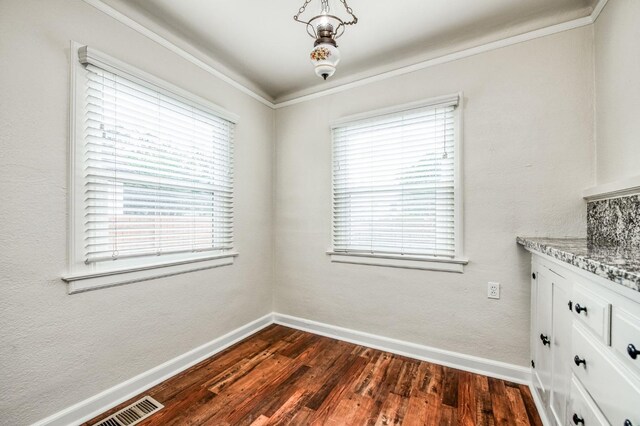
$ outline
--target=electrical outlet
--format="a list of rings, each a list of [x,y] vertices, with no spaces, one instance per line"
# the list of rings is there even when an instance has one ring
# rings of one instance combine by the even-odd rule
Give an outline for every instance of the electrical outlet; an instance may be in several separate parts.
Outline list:
[[[500,284],[496,282],[489,282],[488,285],[488,298],[495,299],[500,299]]]

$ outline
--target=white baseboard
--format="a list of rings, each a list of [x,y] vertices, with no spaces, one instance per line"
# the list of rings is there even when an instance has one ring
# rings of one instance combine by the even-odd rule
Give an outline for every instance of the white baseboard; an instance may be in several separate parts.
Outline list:
[[[441,365],[526,385],[531,385],[531,374],[529,368],[506,363],[412,343],[278,313],[271,313],[156,367],[102,392],[35,423],[33,426],[58,426],[77,425],[90,419],[139,394],[255,333],[269,325],[274,323],[320,335]],[[535,389],[531,389],[536,405],[542,418],[544,412]]]
[[[522,384],[531,385],[531,373],[529,368],[455,352],[445,350],[371,334],[300,318],[274,312],[273,317],[275,323],[316,334],[392,353],[470,372]]]
[[[537,390],[531,383],[529,386],[532,397],[539,415],[544,426],[551,426],[555,423],[550,422],[544,405]]]
[[[115,386],[37,422],[32,426],[59,426],[76,425],[91,419],[96,416],[133,397],[179,373],[255,333],[274,322],[271,314],[267,314],[216,339],[192,350]]]

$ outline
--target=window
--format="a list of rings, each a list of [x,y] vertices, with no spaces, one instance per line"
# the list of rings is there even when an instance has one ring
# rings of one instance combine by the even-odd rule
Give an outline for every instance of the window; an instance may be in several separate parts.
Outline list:
[[[150,76],[139,77],[142,73],[85,47],[80,50],[81,67],[76,77],[76,126],[74,148],[74,180],[75,244],[71,268],[76,274],[68,278],[78,291],[100,286],[163,275],[185,272],[190,269],[219,266],[233,253],[233,149],[234,121],[208,106],[206,101],[189,94],[178,94],[179,89]],[[113,276],[105,280],[104,274]]]
[[[462,272],[461,246],[460,189],[459,96],[455,95],[342,120],[332,126],[333,148],[333,247],[330,253],[335,262],[362,263]]]

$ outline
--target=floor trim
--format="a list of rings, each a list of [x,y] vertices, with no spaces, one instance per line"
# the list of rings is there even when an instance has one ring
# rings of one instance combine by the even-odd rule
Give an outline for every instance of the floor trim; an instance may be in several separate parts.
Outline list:
[[[403,341],[336,326],[274,312],[274,322],[281,325],[340,340],[385,351],[474,373],[526,385],[531,385],[531,373],[529,368],[483,358]]]
[[[274,322],[272,314],[267,314],[216,339],[181,355],[128,380],[35,423],[31,426],[62,426],[80,424],[108,410],[204,360],[259,331]]]
[[[279,313],[273,312],[236,329],[218,338],[130,379],[35,423],[31,426],[58,426],[78,424],[87,421],[202,361],[274,323],[300,330],[404,356],[495,378],[531,386],[531,372],[528,368],[507,363],[417,344],[354,330]],[[532,394],[542,418],[544,411],[532,387]]]
[[[550,422],[544,405],[537,390],[533,384],[530,384],[529,386],[531,394],[537,410],[540,418],[544,426],[551,426],[554,425]]]

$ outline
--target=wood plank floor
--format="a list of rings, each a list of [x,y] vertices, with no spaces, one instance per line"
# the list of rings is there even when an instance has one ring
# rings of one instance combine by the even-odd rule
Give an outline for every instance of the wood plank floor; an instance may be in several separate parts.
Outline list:
[[[542,425],[528,387],[408,358],[276,325],[272,325],[247,339],[145,392],[166,406],[138,425],[426,425]],[[85,424],[92,425],[134,401],[136,397]]]

